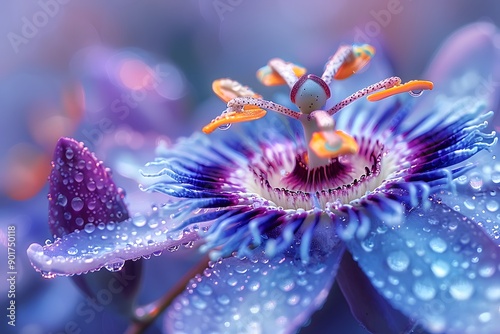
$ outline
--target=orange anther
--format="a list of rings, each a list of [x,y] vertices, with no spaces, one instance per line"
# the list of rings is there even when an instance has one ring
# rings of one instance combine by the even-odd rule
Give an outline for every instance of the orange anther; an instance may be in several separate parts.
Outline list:
[[[272,86],[283,85],[287,82],[282,78],[280,74],[272,69],[268,64],[257,71],[257,77],[262,84],[266,86]],[[306,69],[297,65],[293,64],[293,71],[298,78],[304,75],[307,71]]]
[[[243,111],[237,112],[231,112],[225,113],[219,116],[203,127],[202,131],[207,134],[211,133],[219,127],[224,125],[260,119],[266,115],[267,111],[263,109],[258,108],[254,106],[248,106],[248,105],[244,107]]]
[[[258,94],[254,93],[249,87],[241,85],[240,83],[234,80],[227,78],[218,79],[213,82],[212,87],[215,94],[222,100],[227,103],[234,98],[240,97],[244,97],[263,98]]]
[[[409,92],[415,95],[419,95],[423,90],[433,90],[433,82],[429,81],[419,80],[413,80],[404,84],[398,85],[372,94],[367,97],[368,100],[372,102],[381,100],[383,99],[397,94]]]
[[[349,77],[363,68],[371,59],[375,53],[375,49],[373,46],[366,44],[358,46],[354,46],[353,49],[354,56],[351,60],[344,63],[339,69],[335,75],[333,79],[340,80],[345,79]]]

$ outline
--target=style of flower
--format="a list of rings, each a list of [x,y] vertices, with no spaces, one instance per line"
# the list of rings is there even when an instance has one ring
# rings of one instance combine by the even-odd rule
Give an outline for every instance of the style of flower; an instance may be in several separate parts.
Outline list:
[[[27,250],[33,266],[47,276],[80,274],[106,267],[110,270],[120,269],[124,262],[168,250],[199,245],[202,251],[209,251],[213,260],[203,274],[195,277],[166,311],[165,331],[179,333],[243,333],[296,332],[322,304],[333,282],[337,280],[355,315],[369,330],[376,332],[406,332],[418,325],[433,333],[495,333],[500,326],[500,249],[492,231],[475,217],[467,217],[449,207],[449,192],[460,198],[454,179],[469,180],[476,166],[462,163],[482,150],[487,150],[497,142],[494,132],[486,133],[487,119],[492,116],[476,98],[467,96],[451,101],[443,99],[428,110],[419,109],[411,98],[390,97],[406,91],[418,96],[422,90],[433,88],[430,81],[411,81],[403,85],[398,77],[391,77],[360,90],[338,103],[327,108],[331,81],[349,77],[368,63],[374,53],[373,46],[341,46],[328,62],[321,77],[305,73],[305,69],[275,58],[257,74],[265,85],[286,84],[291,88],[291,99],[299,111],[263,99],[248,88],[228,78],[215,81],[214,90],[229,106],[223,113],[203,129],[206,134],[234,123],[252,121],[235,131],[214,134],[212,138],[199,133],[181,141],[171,150],[158,150],[159,158],[149,164],[146,175],[159,180],[146,190],[164,193],[169,200],[147,216],[137,215],[118,224],[107,222],[100,229],[87,220],[82,231],[78,229],[45,246],[34,244]],[[91,182],[88,171],[77,166],[85,149],[77,143],[70,156],[58,147],[54,164],[82,170],[84,184]],[[494,166],[483,176],[493,182]],[[356,101],[365,96],[376,103]],[[86,211],[90,202],[82,197]],[[60,195],[51,192],[52,201]],[[67,196],[68,204],[76,200]]]

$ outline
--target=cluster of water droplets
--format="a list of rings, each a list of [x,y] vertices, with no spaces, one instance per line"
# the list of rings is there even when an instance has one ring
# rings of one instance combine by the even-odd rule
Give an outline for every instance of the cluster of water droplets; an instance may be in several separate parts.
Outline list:
[[[316,254],[308,264],[303,264],[295,250],[300,246],[297,241],[283,255],[268,259],[261,246],[249,257],[243,258],[231,257],[210,263],[204,273],[191,280],[185,292],[176,299],[166,316],[167,331],[191,333],[236,333],[249,332],[265,333],[274,331],[283,332],[302,325],[323,301],[326,296],[324,291],[331,287],[341,252],[333,252],[326,256]]]
[[[52,171],[49,179],[50,183],[49,200],[49,226],[54,236],[59,237],[77,230],[91,231],[101,225],[106,224],[111,221],[119,222],[129,218],[127,208],[123,201],[125,193],[115,185],[111,178],[111,171],[103,166],[82,144],[71,139],[63,138],[58,143],[55,152]]]
[[[50,278],[56,275],[67,275],[80,274],[98,270],[103,267],[111,271],[117,271],[122,268],[126,260],[136,260],[142,257],[148,259],[151,255],[160,256],[163,250],[176,251],[181,247],[192,248],[203,232],[207,230],[207,226],[200,224],[195,224],[185,229],[176,229],[175,226],[180,222],[175,220],[176,212],[167,207],[161,207],[153,210],[149,216],[138,214],[120,223],[98,224],[96,228],[93,224],[87,224],[83,230],[77,230],[58,239],[53,242],[47,241],[45,245],[33,244],[28,248],[28,255],[33,265],[45,277]]]
[[[455,213],[452,209],[434,203],[428,211],[418,208],[410,214],[406,222],[401,226],[386,228],[383,222],[378,226],[373,226],[367,238],[361,242],[349,241],[349,248],[369,278],[382,295],[398,308],[419,321],[431,332],[439,333],[446,329],[449,333],[477,332],[481,329],[486,333],[494,333],[493,329],[500,320],[500,266],[498,262],[500,251],[475,223]]]
[[[495,163],[486,165],[480,168],[461,176],[455,180],[457,191],[460,195],[445,192],[439,193],[439,199],[449,206],[455,211],[469,217],[487,231],[490,236],[500,245],[500,162],[496,162],[496,156],[489,158]]]

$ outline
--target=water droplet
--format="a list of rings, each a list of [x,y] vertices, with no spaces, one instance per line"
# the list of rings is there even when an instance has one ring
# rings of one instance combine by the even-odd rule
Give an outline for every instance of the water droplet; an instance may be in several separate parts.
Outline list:
[[[84,221],[81,217],[77,217],[75,220],[76,225],[81,227],[82,225],[83,227]]]
[[[75,178],[74,176],[76,182],[82,182],[84,177],[82,173],[80,172],[78,172],[75,176]]]
[[[413,289],[413,291],[418,298],[425,301],[428,301],[434,298],[436,294],[436,290],[435,288],[430,281],[418,281],[414,284]]]
[[[71,255],[76,255],[78,253],[78,249],[74,247],[70,247],[67,251],[68,254]]]
[[[496,301],[500,300],[500,285],[495,285],[497,286],[491,286],[486,288],[485,292],[486,298],[492,301]]]
[[[69,160],[73,158],[74,157],[74,153],[72,149],[70,148],[68,148],[65,153],[66,158]]]
[[[230,303],[230,299],[227,295],[223,294],[217,297],[217,301],[221,304],[224,305],[228,305]]]
[[[281,290],[285,292],[288,292],[292,290],[295,286],[295,282],[291,278],[287,278],[280,281],[278,285]]]
[[[475,208],[475,205],[473,201],[471,199],[467,199],[464,201],[464,205],[467,209],[472,210],[476,209]]]
[[[260,310],[260,306],[257,304],[253,305],[250,308],[250,312],[253,314],[257,314]]]
[[[422,95],[423,94],[423,90],[412,90],[408,92],[410,96],[414,97],[418,97]]]
[[[474,286],[470,282],[465,280],[461,280],[451,285],[449,289],[449,294],[450,292],[451,296],[457,300],[466,300],[470,298],[474,291]]]
[[[406,270],[409,265],[410,261],[409,257],[405,252],[401,251],[395,251],[391,253],[390,253],[387,258],[387,263],[390,269],[397,272],[401,272]]]
[[[495,266],[491,265],[485,265],[481,267],[478,272],[479,272],[479,275],[486,278],[487,277],[491,277],[495,272]]]
[[[496,212],[498,210],[499,206],[498,202],[494,200],[491,200],[487,202],[486,205],[487,210],[491,212]]]
[[[207,296],[211,295],[211,294],[213,291],[209,284],[201,284],[199,286],[198,284],[197,291],[201,294]]]
[[[442,260],[437,260],[431,264],[431,269],[435,276],[439,278],[443,278],[443,277],[447,276],[450,270],[450,265],[446,262]]]
[[[94,181],[89,181],[86,185],[88,190],[90,191],[94,191],[96,189],[96,185]]]
[[[57,196],[57,200],[56,204],[57,204],[64,207],[67,205],[67,200],[66,196],[62,195],[64,194],[60,194]]]
[[[439,237],[437,237],[430,240],[429,245],[432,250],[437,253],[442,253],[446,251],[447,247],[447,246],[444,240]]]
[[[252,291],[257,291],[260,287],[260,282],[258,281],[253,281],[248,284],[248,288]]]
[[[227,279],[227,284],[234,287],[235,286],[237,285],[238,281],[234,276],[231,276],[231,277]]]
[[[485,313],[481,313],[478,317],[478,318],[481,322],[485,323],[490,321],[492,316],[491,317],[491,313],[487,312],[483,312]]]
[[[364,241],[363,239],[362,245],[361,243],[363,249],[367,252],[371,252],[372,251],[374,247],[374,242],[369,239],[365,239]]]
[[[235,267],[235,272],[239,273],[240,274],[245,274],[248,270],[249,269],[244,266],[240,265],[239,265]]]
[[[83,209],[84,204],[83,200],[79,197],[74,197],[71,202],[71,206],[73,209],[74,210],[78,212],[79,211]]]
[[[482,187],[483,183],[481,176],[476,174],[477,175],[471,176],[470,181],[470,185],[473,189],[478,190]]]
[[[133,219],[133,224],[138,227],[144,227],[147,221],[145,216],[141,215],[135,215]]]
[[[219,129],[224,131],[229,129],[231,126],[231,124],[229,123],[225,124],[224,124],[218,127]]]
[[[85,232],[90,233],[92,233],[95,229],[95,225],[91,223],[87,223],[84,228]]]
[[[193,296],[191,301],[193,306],[198,309],[200,310],[204,310],[207,306],[207,302],[198,296]]]
[[[120,271],[123,267],[125,263],[126,262],[122,259],[119,258],[115,259],[114,259],[109,262],[105,264],[105,268],[111,272],[115,272]]]

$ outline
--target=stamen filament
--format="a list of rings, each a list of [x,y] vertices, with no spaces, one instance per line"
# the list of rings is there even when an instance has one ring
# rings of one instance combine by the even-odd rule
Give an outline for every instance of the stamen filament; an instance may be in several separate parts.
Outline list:
[[[271,101],[260,99],[248,97],[240,97],[232,100],[228,102],[227,106],[230,110],[234,111],[238,111],[246,105],[253,105],[263,109],[271,110],[293,118],[299,120],[301,113],[295,111],[286,107]]]
[[[365,96],[382,89],[386,89],[391,88],[401,83],[401,79],[398,77],[392,77],[385,79],[378,82],[358,91],[343,100],[328,110],[328,114],[332,116],[342,109],[353,102]]]

